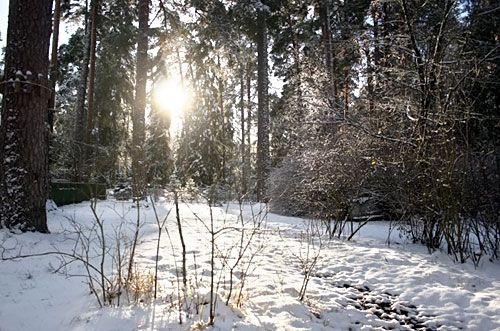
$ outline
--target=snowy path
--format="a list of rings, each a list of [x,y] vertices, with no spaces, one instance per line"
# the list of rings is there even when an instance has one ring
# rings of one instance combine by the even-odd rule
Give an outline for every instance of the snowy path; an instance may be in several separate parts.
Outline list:
[[[301,262],[308,247],[304,236],[305,222],[300,219],[268,214],[264,224],[255,235],[242,266],[253,256],[245,286],[242,308],[226,307],[222,301],[227,294],[228,272],[217,273],[220,298],[218,302],[215,330],[483,330],[500,330],[500,265],[485,261],[476,271],[471,264],[457,265],[442,253],[428,254],[420,245],[400,244],[385,245],[387,223],[375,223],[364,229],[350,242],[338,240],[324,241],[317,267],[313,271],[304,302],[297,300],[303,279]],[[177,280],[172,245],[178,267],[180,263],[180,243],[173,213],[168,218],[168,228],[172,243],[163,235],[161,245],[159,266],[160,298],[155,303],[98,309],[94,297],[90,295],[83,279],[51,273],[50,266],[56,266],[58,261],[54,256],[0,262],[0,331],[36,330],[186,330],[200,319],[193,312],[187,324],[177,325],[178,316],[171,299],[175,294]],[[210,270],[210,236],[205,227],[209,225],[209,208],[202,204],[182,204],[180,209],[186,241],[189,281],[199,300],[207,300]],[[23,252],[42,252],[52,249],[69,250],[71,243],[67,217],[82,223],[91,223],[90,205],[84,203],[65,207],[50,213],[51,235],[31,234],[10,236],[4,231],[0,231],[0,241],[6,248],[22,247]],[[215,229],[232,228],[217,236],[216,266],[220,269],[222,259],[226,256],[228,264],[233,264],[241,230],[237,204],[214,208]],[[146,273],[154,268],[156,245],[156,225],[151,207],[142,209],[142,235],[136,261]],[[109,234],[123,219],[133,224],[136,211],[130,203],[107,201],[98,206]],[[251,206],[244,206],[247,234],[251,231]],[[68,271],[72,274],[82,273],[82,266],[71,265]],[[163,204],[157,206],[161,216],[166,213],[167,205]],[[238,284],[241,267],[236,267],[235,276]],[[309,245],[311,255],[318,249],[317,240],[314,247]],[[254,216],[262,209],[256,204],[253,208]],[[208,305],[204,305],[203,316],[207,315]],[[204,226],[194,213],[204,221]]]

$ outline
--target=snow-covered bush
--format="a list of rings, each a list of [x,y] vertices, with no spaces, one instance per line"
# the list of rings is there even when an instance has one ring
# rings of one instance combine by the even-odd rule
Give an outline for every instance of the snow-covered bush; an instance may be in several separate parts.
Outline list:
[[[332,136],[326,135],[322,142],[306,142],[304,146],[284,157],[280,164],[271,174],[269,182],[269,192],[272,211],[297,216],[306,216],[323,220],[330,236],[341,234],[346,222],[360,216],[370,218],[373,214],[393,221],[397,221],[409,238],[426,246],[429,250],[444,249],[457,261],[463,262],[469,259],[479,261],[485,255],[495,258],[499,257],[500,237],[499,215],[500,207],[500,182],[494,154],[470,156],[443,128],[436,129],[435,144],[419,148],[409,140],[401,139],[395,141],[385,137],[376,137],[371,131],[361,132],[347,122],[336,126]],[[368,207],[361,211],[358,202],[362,200]]]
[[[281,165],[271,173],[269,185],[269,189],[271,208],[274,211],[291,215],[312,217],[324,221],[331,236],[336,233],[340,234],[342,227],[340,223],[353,218],[353,207],[360,196],[367,189],[364,185],[371,174],[370,156],[355,143],[347,143],[348,135],[340,133],[334,139],[330,139],[323,143],[312,144],[292,155],[286,156]]]

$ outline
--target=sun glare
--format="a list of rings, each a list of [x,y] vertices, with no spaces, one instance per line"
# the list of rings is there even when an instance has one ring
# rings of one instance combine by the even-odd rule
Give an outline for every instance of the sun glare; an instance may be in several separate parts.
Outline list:
[[[190,100],[190,92],[186,87],[182,86],[181,82],[172,79],[170,80],[163,81],[156,85],[154,89],[154,98],[162,110],[169,112],[169,113],[173,121],[180,119],[188,104]]]

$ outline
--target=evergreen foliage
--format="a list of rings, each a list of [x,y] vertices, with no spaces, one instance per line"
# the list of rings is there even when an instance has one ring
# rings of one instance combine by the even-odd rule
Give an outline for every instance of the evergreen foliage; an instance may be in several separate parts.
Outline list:
[[[483,253],[498,257],[500,244],[500,140],[499,131],[500,23],[496,1],[422,0],[409,1],[272,0],[214,1],[196,0],[150,2],[147,55],[137,67],[138,1],[102,0],[98,11],[94,118],[90,118],[93,128],[81,128],[88,106],[87,81],[90,2],[63,1],[64,21],[80,23],[67,43],[59,48],[60,71],[57,92],[57,112],[52,149],[52,175],[56,178],[103,181],[110,185],[129,180],[132,168],[140,167],[140,179],[155,187],[168,185],[172,173],[185,185],[224,187],[232,197],[269,201],[271,208],[284,213],[314,217],[329,222],[377,216],[398,221],[412,239],[424,243],[432,251],[445,245],[459,262]],[[176,80],[180,87],[190,89],[191,100],[178,118],[153,97],[163,80]],[[134,103],[138,89],[146,79],[145,105]],[[80,132],[92,132],[85,148],[81,147]]]

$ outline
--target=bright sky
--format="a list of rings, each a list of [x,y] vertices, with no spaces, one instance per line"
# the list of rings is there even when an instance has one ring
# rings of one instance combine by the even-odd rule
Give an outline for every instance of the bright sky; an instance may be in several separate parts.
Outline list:
[[[8,12],[9,0],[0,0],[0,49],[5,47],[7,35],[8,16]],[[67,24],[63,21],[61,24],[59,44],[67,42],[71,33],[76,27],[71,25]],[[271,82],[270,90],[281,94],[281,91],[283,83],[271,74],[270,76],[270,84]]]
[[[0,0],[0,35],[1,39],[0,44],[0,49],[5,47],[7,37],[8,15],[9,0]],[[59,40],[59,45],[67,42],[71,33],[76,27],[69,25],[62,21],[61,26]]]
[[[1,39],[0,44],[0,48],[4,48],[6,41],[7,28],[8,18],[8,8],[9,0],[0,0],[0,37]]]

